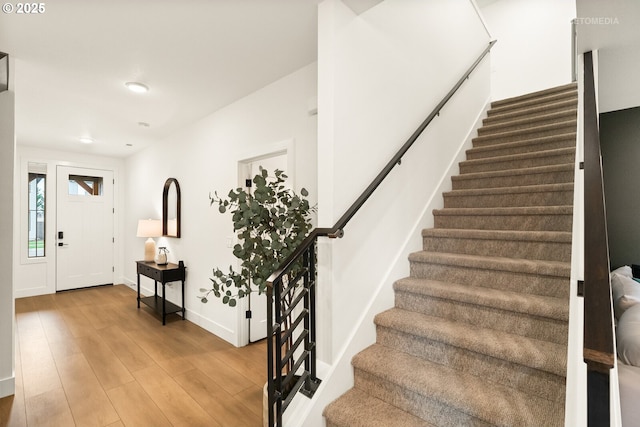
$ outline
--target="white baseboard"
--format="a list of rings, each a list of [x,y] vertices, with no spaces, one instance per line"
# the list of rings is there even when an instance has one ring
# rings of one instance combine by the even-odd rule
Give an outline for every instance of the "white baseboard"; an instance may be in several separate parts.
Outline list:
[[[0,380],[0,398],[2,398],[16,394],[15,393],[15,376],[14,376]]]

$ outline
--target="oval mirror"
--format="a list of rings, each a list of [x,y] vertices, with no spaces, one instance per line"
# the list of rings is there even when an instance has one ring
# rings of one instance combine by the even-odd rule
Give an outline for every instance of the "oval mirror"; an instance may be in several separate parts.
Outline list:
[[[177,179],[173,178],[168,178],[165,183],[163,193],[163,215],[162,220],[163,236],[180,238],[181,223],[180,225],[181,210],[180,189]]]

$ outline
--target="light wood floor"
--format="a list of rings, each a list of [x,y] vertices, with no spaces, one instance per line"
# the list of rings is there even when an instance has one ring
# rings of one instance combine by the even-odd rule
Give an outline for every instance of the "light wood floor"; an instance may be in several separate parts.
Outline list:
[[[147,308],[136,309],[136,293],[125,286],[109,286],[16,300],[16,395],[0,400],[0,427],[80,426],[141,427],[182,426],[259,427],[262,422],[262,387],[266,380],[266,346],[264,342],[241,348],[236,348],[190,322],[172,316],[165,327]]]

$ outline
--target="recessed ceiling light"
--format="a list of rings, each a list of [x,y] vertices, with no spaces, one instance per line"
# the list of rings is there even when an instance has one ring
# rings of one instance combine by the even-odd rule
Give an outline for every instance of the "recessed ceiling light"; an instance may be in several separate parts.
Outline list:
[[[139,93],[144,93],[148,91],[149,89],[147,86],[139,82],[128,82],[124,84],[128,89],[134,92]]]
[[[90,144],[95,142],[92,138],[88,137],[83,137],[79,139],[79,141],[85,144]]]

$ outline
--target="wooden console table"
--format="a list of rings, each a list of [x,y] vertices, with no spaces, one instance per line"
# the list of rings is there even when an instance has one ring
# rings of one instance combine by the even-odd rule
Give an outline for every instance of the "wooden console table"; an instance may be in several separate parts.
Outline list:
[[[168,314],[181,312],[182,319],[185,320],[184,292],[186,269],[181,261],[179,265],[173,264],[159,265],[154,262],[136,261],[137,265],[137,305],[140,309],[140,301],[148,306],[161,316],[163,325],[166,325],[166,315]],[[174,282],[181,281],[182,299],[182,307],[165,300],[165,287],[166,283]],[[148,277],[154,280],[154,296],[146,297],[141,297],[140,292],[140,275]],[[162,296],[158,295],[158,282],[162,283]]]

